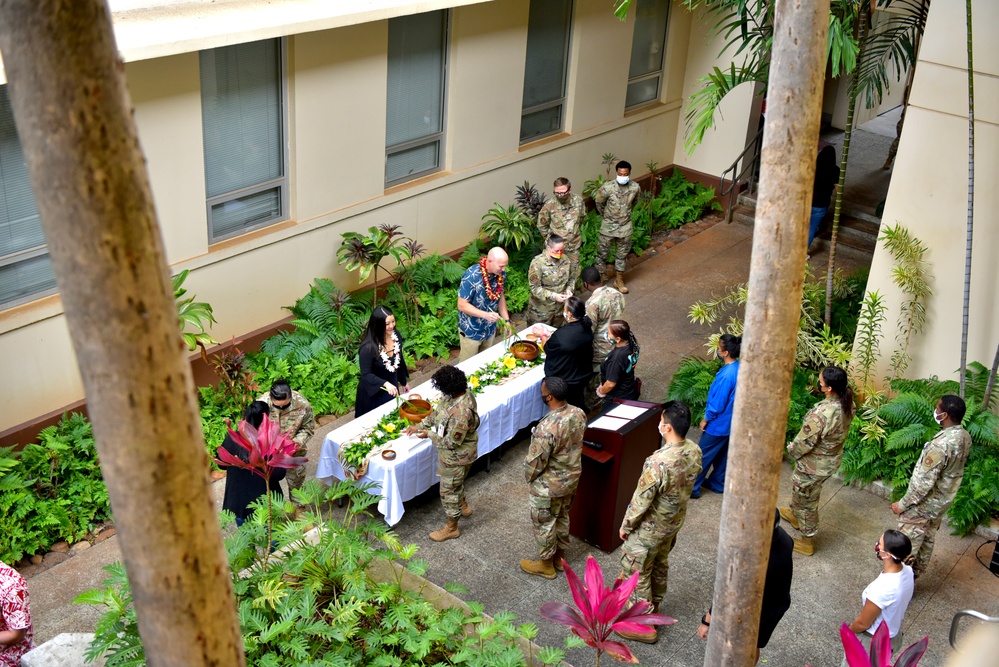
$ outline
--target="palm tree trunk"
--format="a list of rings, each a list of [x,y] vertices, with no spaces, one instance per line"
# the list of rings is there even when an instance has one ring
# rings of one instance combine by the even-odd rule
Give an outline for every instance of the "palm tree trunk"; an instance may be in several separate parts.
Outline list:
[[[816,163],[815,147],[819,129],[830,3],[778,0],[775,6],[775,31],[765,133],[761,159],[762,169],[745,315],[745,336],[736,399],[717,560],[711,628],[704,660],[705,667],[750,667],[755,664],[759,616],[778,491],[782,450],[773,444],[783,441],[792,379],[803,282],[808,218]]]
[[[990,409],[991,398],[995,383],[997,374],[999,370],[999,348],[998,346],[996,352],[987,383],[983,399],[983,409]]]
[[[973,239],[974,187],[974,157],[975,139],[974,116],[974,85],[972,15],[972,0],[966,0],[967,59],[968,85],[969,124],[968,193],[965,272],[963,303],[961,354],[960,363],[960,397],[965,398],[968,340]]]
[[[14,114],[87,398],[95,439],[131,586],[147,663],[156,666],[244,665],[244,654],[227,559],[210,491],[209,470],[191,372],[184,354],[169,273],[108,6],[105,0],[0,0],[0,41]]]
[[[857,100],[859,91],[858,78],[855,73],[850,84],[848,95],[849,100],[848,112],[841,159],[840,175],[837,187],[828,259],[824,320],[826,325],[831,325],[831,319],[833,284],[839,224],[841,215],[844,189]],[[867,8],[861,4],[858,15],[860,37],[859,42],[861,50],[858,56],[855,72],[859,71],[869,25]]]

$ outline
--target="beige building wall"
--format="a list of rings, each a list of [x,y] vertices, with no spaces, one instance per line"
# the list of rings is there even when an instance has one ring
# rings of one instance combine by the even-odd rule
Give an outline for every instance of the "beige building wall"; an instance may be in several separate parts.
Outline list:
[[[511,204],[515,186],[528,180],[550,194],[553,178],[566,175],[577,189],[603,170],[600,155],[610,151],[632,162],[639,177],[650,159],[667,166],[674,155],[687,50],[685,9],[673,7],[663,101],[625,115],[623,109],[633,24],[617,22],[604,0],[577,0],[570,66],[569,104],[572,111],[568,134],[519,146],[519,130],[529,0],[495,0],[452,10],[444,169],[440,173],[384,190],[387,22],[379,21],[286,37],[288,93],[288,144],[291,204],[289,221],[208,246],[198,53],[193,52],[130,63],[125,67],[171,271],[191,270],[185,287],[214,307],[218,323],[211,333],[222,342],[280,320],[316,277],[330,277],[344,289],[356,288],[356,279],[337,264],[335,254],[343,233],[386,223],[402,225],[402,231],[434,251],[448,252],[462,248],[476,235],[483,215],[494,203]],[[0,423],[0,432],[84,398],[58,295],[0,313],[0,354],[7,388]],[[621,78],[612,85],[600,85],[599,78]]]
[[[754,108],[758,113],[760,101],[754,99],[754,89],[752,84],[743,84],[732,91],[724,98],[715,113],[715,127],[707,131],[702,142],[690,155],[683,146],[686,127],[685,116],[691,95],[701,88],[700,80],[712,71],[715,66],[726,67],[732,60],[720,55],[726,41],[722,35],[714,34],[713,27],[717,19],[702,9],[687,17],[690,23],[689,40],[683,84],[683,106],[678,125],[676,145],[672,161],[678,166],[712,175],[719,175],[732,164],[758,130]],[[674,16],[683,11],[682,7],[674,7]]]
[[[962,325],[962,307],[966,242],[968,155],[967,61],[964,3],[959,0],[933,0],[883,218],[883,225],[904,225],[928,247],[933,294],[926,302],[927,331],[913,339],[910,350],[914,361],[905,375],[914,379],[936,375],[943,379],[958,379]],[[999,173],[999,43],[990,33],[999,22],[999,5],[992,0],[974,0],[973,7],[974,29],[976,174],[973,260],[968,359],[990,366],[999,338],[999,306],[995,297],[999,251],[999,188],[994,187]],[[879,290],[886,298],[889,308],[879,376],[886,374],[886,363],[894,347],[894,333],[902,296],[889,277],[894,262],[879,243],[871,269],[868,290]]]

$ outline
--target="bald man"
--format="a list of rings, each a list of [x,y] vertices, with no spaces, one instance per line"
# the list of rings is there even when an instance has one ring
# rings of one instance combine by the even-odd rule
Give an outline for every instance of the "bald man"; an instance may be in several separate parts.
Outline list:
[[[493,343],[499,318],[510,322],[504,292],[505,269],[509,261],[507,253],[501,247],[495,247],[489,250],[488,254],[466,270],[459,287],[458,298],[460,345],[459,363],[490,347]]]

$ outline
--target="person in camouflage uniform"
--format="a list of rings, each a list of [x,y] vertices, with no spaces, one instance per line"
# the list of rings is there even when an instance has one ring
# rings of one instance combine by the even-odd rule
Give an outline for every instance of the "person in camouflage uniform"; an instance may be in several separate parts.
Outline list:
[[[531,517],[540,556],[539,560],[521,560],[520,565],[524,572],[550,579],[557,578],[556,569],[561,571],[565,551],[569,544],[569,512],[581,472],[582,441],[586,425],[586,414],[579,408],[568,404],[565,399],[568,391],[567,382],[553,375],[542,382],[541,395],[549,408],[549,413],[533,428],[531,442],[525,461],[525,476],[529,485]]]
[[[627,294],[629,290],[624,283],[622,275],[626,267],[626,259],[631,249],[632,239],[632,210],[640,192],[638,184],[630,180],[631,164],[624,160],[617,162],[616,169],[617,175],[615,180],[606,182],[602,185],[594,196],[594,203],[602,218],[597,247],[597,264],[602,274],[610,254],[610,246],[616,242],[615,267],[616,272],[615,286],[621,293]]]
[[[554,180],[553,192],[554,198],[546,201],[538,215],[537,225],[543,239],[555,234],[562,237],[564,241],[564,260],[569,262],[570,288],[574,288],[579,277],[580,269],[580,251],[582,243],[582,223],[587,211],[582,196],[572,192],[570,181],[562,176]]]
[[[972,444],[970,434],[961,426],[966,410],[965,402],[956,395],[944,395],[936,405],[934,417],[942,429],[930,442],[926,443],[912,474],[906,495],[891,506],[892,511],[900,517],[898,530],[909,538],[912,544],[911,564],[914,574],[917,578],[926,571],[935,543],[935,536],[943,516],[952,503],[962,482],[965,464]]]
[[[638,583],[632,594],[632,601],[645,600],[651,605],[656,614],[666,593],[669,567],[668,558],[678,533],[684,522],[687,506],[696,476],[701,470],[701,449],[686,437],[691,421],[691,413],[686,405],[678,401],[669,401],[664,406],[659,431],[666,443],[646,459],[641,476],[620,528],[620,536],[624,541],[621,560],[622,569],[621,578],[625,579],[639,571]],[[617,633],[626,638],[651,644],[657,641],[658,635],[655,627],[651,627],[644,633]]]
[[[572,293],[572,286],[570,282],[570,262],[563,257],[564,249],[564,240],[559,235],[551,235],[547,240],[543,252],[532,260],[528,273],[528,278],[531,295],[527,309],[527,318],[529,323],[543,323],[559,327],[565,302]]]
[[[591,379],[584,397],[586,407],[591,410],[599,406],[602,401],[596,394],[596,390],[600,385],[600,365],[615,346],[608,337],[609,321],[623,318],[626,299],[620,292],[612,287],[603,285],[601,275],[597,268],[591,266],[584,269],[581,274],[584,289],[592,293],[586,302],[586,314],[593,323],[593,347],[594,351],[593,362],[594,375]]]
[[[429,437],[438,451],[438,475],[440,479],[440,495],[447,519],[446,526],[429,534],[431,540],[439,542],[459,537],[458,519],[472,515],[472,511],[465,498],[464,482],[471,466],[478,457],[478,439],[477,430],[479,423],[476,401],[473,394],[467,390],[467,378],[463,371],[454,366],[446,365],[436,371],[431,379],[433,386],[442,393],[442,398],[432,413],[419,424],[408,427],[404,432],[424,438]]]
[[[269,410],[269,419],[279,424],[280,432],[289,434],[298,446],[294,454],[297,458],[306,456],[308,442],[315,430],[315,419],[312,405],[299,393],[291,389],[289,383],[283,378],[278,378],[271,386],[269,392],[261,396],[257,400],[267,403]],[[285,480],[289,491],[289,497],[299,507],[292,491],[301,487],[305,480],[305,466],[303,465],[288,470]]]
[[[787,445],[787,451],[795,463],[792,479],[792,496],[790,507],[779,507],[780,515],[802,533],[803,538],[794,540],[794,551],[810,556],[814,553],[814,538],[817,533],[818,507],[822,485],[840,467],[843,451],[843,446],[853,415],[853,395],[848,383],[845,371],[837,367],[826,367],[819,376],[819,387],[825,397],[806,414],[802,427],[794,440]]]

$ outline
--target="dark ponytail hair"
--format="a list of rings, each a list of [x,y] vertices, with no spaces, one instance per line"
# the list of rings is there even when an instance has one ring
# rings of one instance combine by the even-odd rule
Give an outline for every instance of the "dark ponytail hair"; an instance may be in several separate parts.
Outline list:
[[[839,399],[844,416],[845,423],[848,424],[852,420],[854,404],[853,399],[853,393],[849,385],[846,372],[842,369],[838,367],[827,367],[822,372],[822,378],[828,387],[833,390]]]
[[[884,550],[890,554],[895,562],[902,562],[911,554],[912,548],[910,539],[905,534],[893,529],[889,529],[884,532],[883,537]]]
[[[640,346],[628,323],[623,320],[611,320],[608,326],[608,330],[612,335],[629,341],[629,367],[625,370],[629,371],[637,365],[638,360],[640,353]]]
[[[720,336],[719,341],[725,351],[729,353],[733,359],[738,359],[740,356],[742,336],[738,336],[731,334],[724,334]]]
[[[580,298],[576,296],[570,296],[565,303],[565,308],[574,321],[580,321],[583,327],[588,333],[592,333],[592,320],[586,315],[585,302]]]

